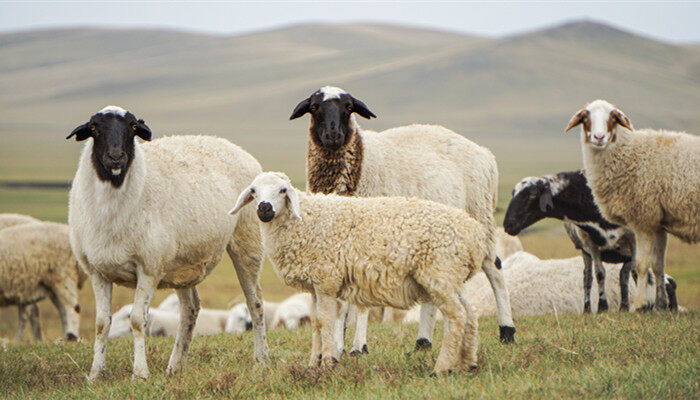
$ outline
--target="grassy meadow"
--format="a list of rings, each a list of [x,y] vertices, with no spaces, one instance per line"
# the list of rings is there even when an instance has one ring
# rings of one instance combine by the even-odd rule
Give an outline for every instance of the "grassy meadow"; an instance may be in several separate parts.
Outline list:
[[[303,25],[233,37],[211,36],[175,31],[72,29],[0,34],[0,197],[0,212],[15,212],[66,223],[68,191],[61,189],[8,189],[2,182],[34,181],[67,182],[73,177],[82,145],[63,138],[106,104],[122,105],[146,120],[157,138],[166,134],[205,133],[226,137],[252,153],[267,170],[283,170],[302,188],[308,120],[287,121],[295,104],[317,88],[331,83],[345,88],[367,103],[380,118],[360,122],[366,129],[379,130],[414,122],[442,124],[491,149],[498,160],[500,176],[498,221],[502,220],[514,184],[522,177],[582,168],[578,135],[561,133],[571,115],[586,102],[601,96],[620,105],[636,125],[700,132],[700,47],[664,43],[594,23],[584,22],[503,38],[485,38],[393,26],[353,24],[337,26]],[[184,376],[173,378],[163,376],[173,338],[148,338],[150,381],[131,381],[131,340],[123,339],[109,342],[107,379],[91,386],[84,380],[92,358],[94,299],[89,283],[81,292],[81,343],[52,343],[61,334],[58,313],[48,300],[40,303],[44,342],[0,345],[0,399],[51,398],[180,398],[185,399],[242,398],[700,398],[698,357],[700,352],[700,248],[669,239],[666,271],[677,280],[679,302],[688,313],[658,314],[555,315],[517,319],[517,344],[505,346],[498,343],[496,317],[480,318],[479,369],[437,378],[429,377],[440,343],[441,329],[436,330],[436,346],[429,352],[412,353],[416,326],[371,324],[368,335],[370,354],[358,358],[344,357],[332,372],[306,367],[310,341],[310,329],[269,331],[272,364],[266,370],[253,364],[251,334],[195,337]],[[578,255],[558,221],[543,221],[519,235],[525,249],[541,258],[562,258]],[[226,258],[198,288],[203,307],[224,308],[243,297],[230,261]],[[265,299],[279,301],[292,293],[265,263],[261,278]],[[0,338],[12,338],[17,320],[15,307],[0,309]],[[116,287],[111,310],[132,302],[133,290]],[[154,298],[155,305],[170,293],[162,290]]]

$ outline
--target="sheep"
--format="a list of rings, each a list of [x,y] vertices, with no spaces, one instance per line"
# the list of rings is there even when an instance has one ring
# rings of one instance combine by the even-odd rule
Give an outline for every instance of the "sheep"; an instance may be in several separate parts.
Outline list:
[[[521,241],[514,235],[510,235],[505,232],[504,229],[499,227],[496,232],[496,253],[498,257],[504,260],[516,252],[523,251],[523,247]]]
[[[569,313],[580,314],[586,312],[583,297],[583,287],[575,282],[580,282],[583,275],[584,260],[581,256],[564,259],[541,260],[528,252],[517,252],[502,262],[502,269],[510,294],[514,315],[518,316],[551,314],[556,313]],[[486,277],[479,272],[465,284],[468,300],[477,310],[479,316],[487,316],[496,314],[496,306],[489,292],[483,288]],[[611,278],[604,282],[607,287],[608,299],[613,310],[621,303],[620,285],[618,279],[621,268],[618,264],[603,263],[604,267]],[[406,324],[418,322],[419,309],[414,308],[407,313],[402,323]],[[629,289],[633,294],[637,289],[634,281],[628,281]],[[593,312],[597,311],[598,302],[593,302]]]
[[[18,310],[18,321],[14,341],[19,343],[22,339],[27,321],[30,322],[33,338],[36,341],[42,341],[42,335],[39,317],[39,310],[36,302],[26,304],[17,304]],[[28,223],[41,222],[30,216],[12,213],[0,213],[0,230],[17,225]],[[39,300],[43,299],[42,296]]]
[[[113,283],[135,288],[134,306],[130,317],[134,340],[133,377],[146,379],[149,375],[145,346],[145,331],[150,303],[156,288],[175,288],[180,304],[180,320],[176,340],[166,371],[170,375],[182,371],[199,309],[199,300],[195,286],[203,280],[219,262],[225,249],[231,258],[253,317],[254,329],[254,358],[262,364],[269,361],[262,310],[262,293],[259,282],[262,252],[258,224],[252,211],[233,218],[226,215],[225,198],[236,198],[246,184],[261,171],[260,164],[244,150],[224,139],[207,136],[172,136],[150,141],[152,134],[145,122],[120,107],[108,106],[72,131],[68,137],[81,141],[91,138],[83,147],[69,197],[70,242],[77,259],[90,272],[96,303],[94,355],[89,377],[94,380],[105,370],[105,355],[107,335],[110,330],[110,308]],[[136,136],[150,143],[137,143]]]
[[[656,296],[645,296],[644,291],[638,291],[633,302],[633,310],[653,309],[668,310],[668,303],[664,283],[665,252],[669,233],[688,243],[697,243],[700,239],[700,156],[700,138],[686,133],[650,130],[633,130],[632,123],[622,111],[605,100],[595,100],[573,115],[565,130],[581,125],[580,138],[584,170],[596,204],[605,218],[615,224],[626,226],[634,232],[636,244],[636,269],[640,282],[647,282],[646,278],[650,268],[655,274]]]
[[[233,307],[227,312],[224,332],[229,333],[242,333],[251,329],[252,327],[252,322],[250,314],[247,308],[243,304],[238,304]],[[276,326],[274,320],[279,304],[280,303],[264,301],[263,306],[266,327],[271,328],[275,328]]]
[[[582,171],[574,171],[536,177],[526,177],[519,181],[513,189],[513,196],[508,206],[504,220],[504,226],[507,233],[516,235],[529,226],[546,217],[563,220],[567,233],[576,247],[581,250],[585,263],[583,283],[584,291],[584,311],[590,312],[590,295],[592,279],[592,265],[596,265],[596,276],[599,290],[597,311],[602,312],[608,309],[604,283],[606,274],[601,262],[616,263],[624,263],[619,281],[621,285],[621,310],[628,310],[629,306],[627,284],[630,272],[634,266],[634,234],[628,229],[612,223],[603,218],[594,202],[593,196]],[[666,289],[669,294],[675,293],[675,282],[671,277],[665,276]],[[677,309],[677,302],[671,302],[670,309]]]
[[[312,297],[309,293],[298,293],[291,296],[280,303],[275,312],[272,319],[272,327],[281,327],[289,329],[295,329],[311,321],[310,320]]]
[[[45,297],[49,297],[59,311],[62,327],[62,339],[69,341],[77,341],[79,337],[80,306],[78,300],[78,293],[87,277],[76,261],[70,248],[68,225],[50,222],[32,222],[14,226],[0,230],[0,274],[3,278],[0,282],[0,306],[33,304]],[[38,311],[30,317],[38,320]],[[19,324],[23,324],[21,318]]]
[[[405,309],[418,302],[435,304],[446,317],[447,324],[441,350],[433,371],[438,375],[457,366],[474,367],[476,363],[477,321],[461,290],[462,282],[488,262],[494,263],[494,224],[481,224],[462,210],[442,204],[416,198],[394,197],[362,198],[297,192],[286,175],[272,172],[260,174],[241,194],[230,213],[234,215],[255,199],[265,253],[279,277],[289,286],[315,295],[312,310],[312,347],[310,364],[328,367],[337,363],[337,347],[334,336],[337,315],[337,299],[361,306],[388,306]]]
[[[340,88],[327,86],[316,91],[297,105],[289,119],[293,120],[309,113],[311,117],[306,161],[307,189],[314,193],[335,193],[341,195],[365,197],[386,196],[418,197],[460,208],[481,223],[495,225],[494,214],[497,198],[498,172],[495,158],[489,150],[444,127],[435,125],[413,125],[393,128],[379,133],[361,129],[354,114],[369,119],[376,116],[364,103]],[[499,328],[501,342],[514,342],[515,327],[511,315],[508,294],[500,272],[494,264],[483,266],[499,306]],[[416,349],[429,348],[432,340],[435,308],[430,305],[425,305],[417,334]],[[362,328],[356,330],[356,334],[366,335]],[[353,346],[353,353],[362,350]]]
[[[149,308],[148,315],[148,322],[144,333],[150,336],[174,336],[177,334],[179,322],[179,311],[170,311],[158,308]],[[222,310],[202,309],[199,313],[193,331],[193,335],[211,335],[223,333],[227,319],[229,314],[229,310]],[[133,308],[133,304],[129,304],[124,306],[112,316],[112,321],[108,337],[110,339],[127,336],[133,333],[130,323],[131,313]]]

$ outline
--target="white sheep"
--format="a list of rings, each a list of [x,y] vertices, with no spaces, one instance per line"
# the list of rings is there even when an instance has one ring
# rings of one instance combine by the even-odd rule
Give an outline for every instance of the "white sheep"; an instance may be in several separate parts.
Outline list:
[[[15,334],[15,342],[20,342],[24,334],[26,323],[30,322],[32,334],[35,341],[42,341],[42,335],[37,302],[23,304],[17,304],[18,312],[18,322]],[[10,227],[27,223],[41,222],[35,218],[26,215],[11,213],[0,213],[0,230]]]
[[[149,306],[156,288],[175,288],[180,301],[180,324],[166,372],[175,373],[182,370],[199,310],[199,300],[195,286],[203,280],[219,262],[225,249],[231,258],[253,316],[254,328],[254,355],[256,360],[264,363],[268,361],[259,278],[262,252],[258,224],[252,211],[233,218],[226,214],[227,200],[236,197],[261,169],[259,163],[244,150],[224,139],[206,136],[187,136],[165,137],[146,144],[137,143],[134,136],[150,142],[151,131],[144,122],[122,108],[109,106],[91,117],[88,122],[77,127],[69,136],[81,141],[92,137],[84,146],[70,193],[69,216],[71,245],[78,261],[90,272],[96,303],[96,335],[90,379],[98,377],[105,368],[105,352],[110,323],[112,283],[135,287],[134,306],[130,316],[134,340],[133,376],[146,379],[149,374],[146,358],[145,331]]]
[[[392,128],[379,133],[361,129],[356,120],[355,113],[368,119],[376,116],[364,103],[340,88],[325,86],[296,105],[290,119],[298,118],[307,113],[311,114],[306,164],[307,178],[307,189],[314,193],[331,193],[360,197],[393,196],[417,197],[460,208],[481,223],[495,225],[494,214],[497,198],[498,172],[495,158],[489,150],[444,127],[435,125],[414,125]],[[499,306],[499,326],[501,341],[513,342],[515,330],[511,314],[508,295],[501,273],[493,263],[482,267],[489,279]],[[415,348],[430,348],[434,327],[435,308],[427,304],[423,309]],[[364,326],[368,316],[364,315],[355,335],[366,335]],[[357,336],[354,343],[366,346]],[[361,348],[353,346],[353,352],[360,352]]]
[[[552,259],[542,260],[527,252],[517,252],[502,262],[503,273],[510,293],[514,315],[518,316],[563,313],[572,313],[579,314],[586,312],[584,306],[584,287],[580,284],[584,273],[584,259],[580,256],[564,259]],[[496,315],[496,305],[488,291],[483,288],[486,278],[483,274],[478,273],[464,285],[468,300],[475,308],[480,316]],[[609,277],[604,282],[609,301],[612,306],[611,310],[617,311],[621,301],[620,285],[619,281],[621,264],[602,263]],[[403,323],[418,323],[419,310],[413,307],[405,317]],[[627,275],[630,293],[635,293],[637,285]],[[598,300],[592,303],[593,312],[597,312]],[[594,301],[601,291],[596,290],[593,296]]]
[[[173,311],[157,308],[149,308],[148,317],[148,321],[145,332],[150,336],[176,336],[179,324],[179,311]],[[193,335],[211,335],[223,333],[227,319],[229,314],[228,310],[201,309],[198,315],[193,331]],[[124,306],[112,315],[112,320],[108,337],[111,339],[121,337],[132,335],[132,330],[130,321],[133,304],[129,304]]]
[[[271,326],[276,328],[281,327],[289,329],[295,329],[311,321],[310,320],[312,301],[312,296],[308,293],[298,293],[280,302],[273,317]]]
[[[0,230],[0,302],[0,306],[33,304],[45,297],[49,297],[58,310],[62,325],[62,333],[65,340],[74,341],[79,339],[79,330],[80,308],[78,298],[78,293],[88,275],[78,266],[71,250],[68,233],[68,225],[50,222],[32,222],[14,226]],[[38,312],[34,317],[38,319]]]
[[[630,121],[623,112],[605,100],[595,100],[573,115],[565,131],[582,124],[580,137],[585,174],[593,193],[595,202],[605,218],[616,224],[626,226],[634,232],[636,241],[636,267],[639,282],[647,282],[647,275],[650,268],[654,272],[656,286],[655,296],[645,297],[645,291],[638,291],[633,304],[633,310],[649,309],[655,306],[657,310],[667,310],[668,304],[664,282],[665,252],[669,233],[688,243],[700,242],[700,138],[686,133],[649,130],[634,130]]]
[[[255,199],[266,256],[272,263],[277,274],[286,284],[314,295],[311,319],[313,332],[310,364],[329,366],[337,362],[337,347],[334,336],[337,317],[337,299],[361,306],[388,306],[405,309],[418,302],[431,303],[438,307],[446,317],[447,325],[441,350],[433,371],[438,374],[458,366],[473,367],[476,363],[476,346],[477,338],[476,319],[460,290],[463,282],[489,260],[494,261],[494,225],[480,223],[460,209],[417,198],[389,197],[361,198],[332,195],[297,193],[284,173],[262,173],[240,195],[231,213],[235,214]]]
[[[237,304],[228,311],[227,312],[224,331],[227,333],[242,333],[252,328],[252,320],[248,308],[241,304]],[[279,303],[264,301],[263,306],[265,318],[265,325],[269,328],[275,328],[274,319]]]
[[[523,251],[523,247],[521,242],[517,236],[512,236],[506,233],[502,227],[498,227],[496,231],[496,254],[503,260],[520,251]]]

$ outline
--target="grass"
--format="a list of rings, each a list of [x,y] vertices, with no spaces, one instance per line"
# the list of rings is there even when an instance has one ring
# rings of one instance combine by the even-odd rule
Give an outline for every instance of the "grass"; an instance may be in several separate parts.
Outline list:
[[[4,398],[76,398],[165,398],[184,399],[207,398],[581,398],[697,398],[700,394],[698,387],[698,313],[673,314],[564,315],[520,318],[517,345],[502,345],[496,339],[497,326],[494,318],[482,318],[478,370],[474,372],[458,372],[446,377],[429,377],[439,349],[418,353],[411,353],[416,327],[393,324],[371,324],[369,334],[370,354],[357,358],[345,356],[333,371],[306,367],[310,340],[310,328],[270,331],[268,336],[273,360],[269,368],[259,368],[252,359],[252,335],[223,335],[194,338],[186,372],[174,379],[163,374],[173,342],[173,338],[149,338],[148,357],[152,376],[147,382],[131,380],[131,340],[122,339],[111,342],[108,348],[108,375],[94,386],[87,383],[85,377],[92,355],[90,343],[52,345],[47,343],[10,346],[0,353],[0,383]]]

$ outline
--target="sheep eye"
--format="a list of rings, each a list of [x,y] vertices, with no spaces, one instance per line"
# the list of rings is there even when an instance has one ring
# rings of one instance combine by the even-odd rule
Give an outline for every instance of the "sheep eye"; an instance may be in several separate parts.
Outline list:
[[[318,109],[318,106],[314,104],[314,106],[313,104],[310,108],[310,109],[313,113],[314,112]]]
[[[254,194],[255,193],[255,189],[253,188],[251,188],[250,191],[251,194]]]
[[[91,125],[90,128],[92,132],[96,132],[96,127],[95,125]]]
[[[348,111],[352,111],[353,109],[353,108],[352,104],[347,104],[346,106],[346,110]]]
[[[132,125],[132,130],[136,131],[137,129],[137,125]]]
[[[280,190],[280,194],[284,194],[288,191],[287,190],[286,188],[283,188]]]

